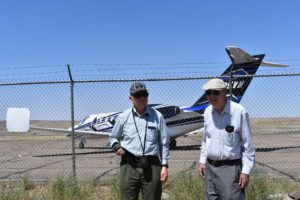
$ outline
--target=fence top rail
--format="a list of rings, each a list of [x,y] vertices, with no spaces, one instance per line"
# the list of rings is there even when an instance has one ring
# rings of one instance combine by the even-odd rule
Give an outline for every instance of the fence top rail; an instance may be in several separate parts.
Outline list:
[[[231,76],[200,76],[180,77],[172,77],[168,76],[170,77],[163,77],[153,78],[149,77],[141,78],[135,78],[129,79],[131,78],[121,79],[103,79],[77,80],[73,80],[73,83],[88,83],[119,82],[124,82],[145,81],[169,81],[186,80],[190,80],[218,78],[225,77],[229,78]],[[69,84],[71,83],[70,79],[69,81],[48,81],[22,82],[0,82],[0,86],[6,86],[25,85],[33,85],[54,84]],[[285,74],[265,74],[257,75],[259,74],[253,75],[247,75],[233,76],[236,77],[255,77],[259,78],[264,77],[281,77],[288,76],[286,77],[293,76],[300,76],[300,73],[287,73]]]

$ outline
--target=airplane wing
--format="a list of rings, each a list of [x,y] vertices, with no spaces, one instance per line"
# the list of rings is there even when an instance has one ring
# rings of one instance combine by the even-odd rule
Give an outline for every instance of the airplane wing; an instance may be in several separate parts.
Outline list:
[[[107,138],[109,137],[111,133],[109,132],[97,131],[83,131],[75,130],[74,133],[75,133],[75,137],[80,137],[84,134],[91,136],[94,136],[98,138],[104,137],[102,138]],[[65,133],[67,137],[71,137],[72,133],[72,131],[68,129],[49,128],[45,127],[39,127],[31,126],[29,127],[33,130],[44,131],[49,131],[61,133]]]

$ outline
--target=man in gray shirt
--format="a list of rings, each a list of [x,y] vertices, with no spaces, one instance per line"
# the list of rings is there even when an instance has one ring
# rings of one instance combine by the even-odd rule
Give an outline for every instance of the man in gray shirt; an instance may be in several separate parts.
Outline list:
[[[161,199],[162,189],[162,184],[167,180],[168,176],[169,142],[169,137],[166,131],[166,126],[165,121],[161,113],[154,109],[148,106],[148,92],[145,85],[140,82],[136,82],[131,85],[129,100],[133,103],[133,107],[124,111],[124,112],[119,115],[113,128],[112,133],[109,139],[111,146],[118,156],[121,156],[120,181],[121,200],[137,200],[141,189],[143,200],[156,200]]]
[[[255,152],[253,145],[248,113],[244,107],[226,98],[228,91],[226,86],[223,80],[215,78],[207,82],[203,87],[207,96],[208,101],[211,105],[207,107],[204,113],[204,134],[201,148],[201,152],[198,169],[200,174],[205,177],[206,189],[205,187],[206,199],[211,200],[221,199],[222,200],[241,200],[245,199],[245,189],[250,181],[249,176],[255,162]]]

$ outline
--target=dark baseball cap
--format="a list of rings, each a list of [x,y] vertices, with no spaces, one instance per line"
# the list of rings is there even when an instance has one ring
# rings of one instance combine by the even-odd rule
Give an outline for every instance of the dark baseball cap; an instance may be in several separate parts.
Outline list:
[[[135,82],[131,85],[130,90],[130,94],[131,96],[137,93],[145,92],[148,93],[147,89],[144,83],[140,82]]]

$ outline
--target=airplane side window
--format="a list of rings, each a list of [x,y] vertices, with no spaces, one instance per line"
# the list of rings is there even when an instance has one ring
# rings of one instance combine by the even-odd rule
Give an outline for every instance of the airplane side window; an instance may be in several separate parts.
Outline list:
[[[106,117],[105,117],[101,118],[101,119],[100,123],[104,123],[106,121]]]
[[[113,126],[116,122],[115,121],[115,120],[116,119],[113,119],[109,121]]]
[[[117,120],[118,115],[113,115],[115,116],[111,116],[107,118],[107,122],[110,122],[113,126],[116,122],[116,118]]]
[[[180,109],[176,107],[175,108],[175,113],[177,116],[180,112]]]

